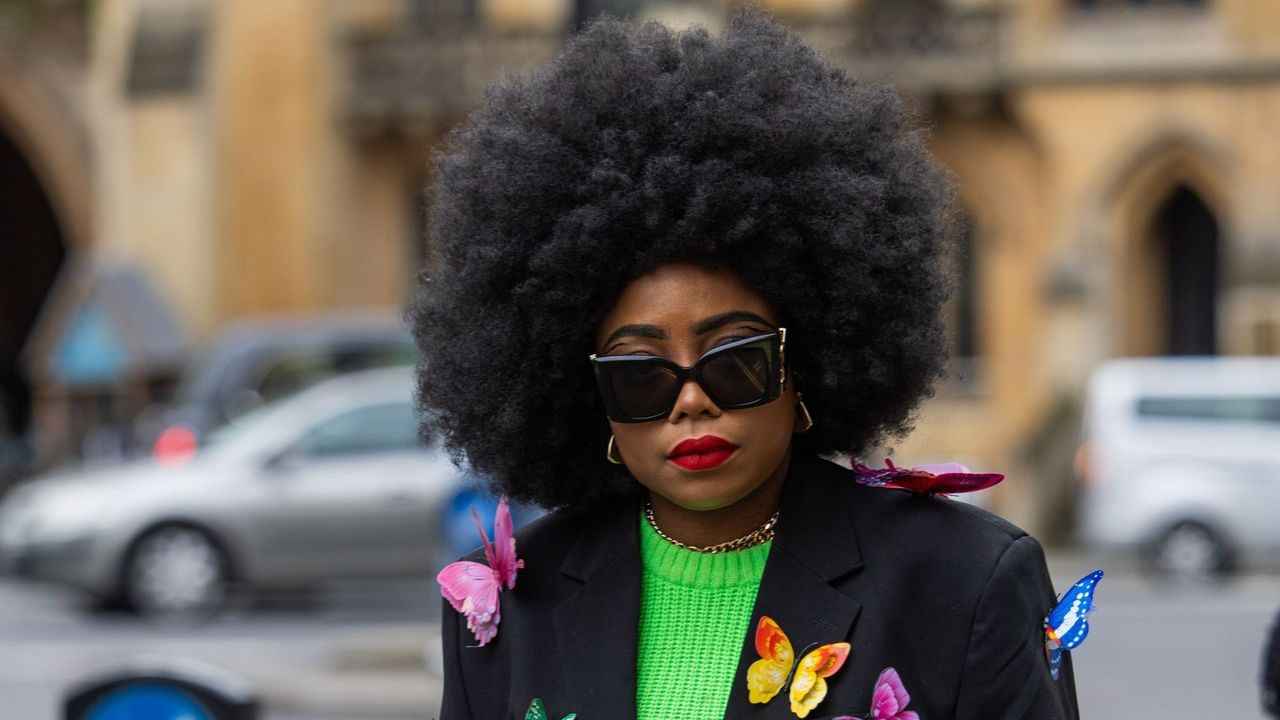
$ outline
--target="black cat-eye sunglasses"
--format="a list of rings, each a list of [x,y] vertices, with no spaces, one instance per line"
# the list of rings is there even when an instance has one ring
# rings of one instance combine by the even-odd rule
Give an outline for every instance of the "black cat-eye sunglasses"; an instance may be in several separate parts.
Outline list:
[[[778,398],[785,388],[785,355],[786,329],[780,328],[776,331],[731,342],[708,351],[691,367],[682,367],[664,358],[646,355],[590,356],[607,415],[616,422],[635,423],[661,419],[671,412],[686,381],[693,379],[717,406],[724,410],[743,409],[766,404]]]

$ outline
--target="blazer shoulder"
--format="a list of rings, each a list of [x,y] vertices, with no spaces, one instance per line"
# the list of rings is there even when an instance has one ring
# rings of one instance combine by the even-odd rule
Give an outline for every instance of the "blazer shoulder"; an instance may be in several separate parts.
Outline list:
[[[518,557],[523,558],[534,556],[562,556],[564,552],[579,534],[590,518],[586,513],[569,509],[561,509],[541,516],[531,522],[516,529],[514,534]],[[478,546],[460,559],[477,562],[486,562],[483,546]]]
[[[594,518],[589,511],[573,508],[563,508],[548,513],[517,530],[515,535],[518,549],[527,554],[558,556],[562,556]]]
[[[537,566],[543,571],[558,571],[583,581],[606,563],[630,551],[638,552],[637,537],[640,518],[638,500],[624,497],[601,506],[589,508],[566,508],[549,513],[516,533],[517,553],[526,560],[526,568]]]
[[[1017,540],[1029,536],[1021,528],[991,512],[961,500],[940,496],[926,496],[899,489],[870,487],[857,483],[852,470],[829,461],[819,460],[815,468],[828,490],[844,497],[860,542],[873,548],[878,545],[892,546],[898,554],[915,549],[923,553],[944,556],[948,548],[962,548],[971,562],[992,566]]]

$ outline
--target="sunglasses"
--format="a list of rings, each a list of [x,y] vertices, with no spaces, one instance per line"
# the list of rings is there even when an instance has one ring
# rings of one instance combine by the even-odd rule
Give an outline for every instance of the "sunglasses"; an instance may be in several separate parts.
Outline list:
[[[777,331],[731,342],[708,351],[691,367],[682,367],[664,358],[646,355],[590,356],[607,415],[614,422],[634,423],[656,420],[669,416],[686,381],[693,379],[717,406],[723,410],[744,409],[766,404],[778,398],[785,387],[785,351],[786,329],[780,327]]]

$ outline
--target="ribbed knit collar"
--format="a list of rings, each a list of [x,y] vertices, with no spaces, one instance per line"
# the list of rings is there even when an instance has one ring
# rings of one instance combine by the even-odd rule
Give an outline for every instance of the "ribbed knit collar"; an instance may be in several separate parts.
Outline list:
[[[715,588],[759,585],[773,540],[751,548],[723,553],[702,553],[678,547],[660,537],[648,523],[642,511],[640,515],[640,546],[643,568],[646,573],[675,584],[701,588]]]

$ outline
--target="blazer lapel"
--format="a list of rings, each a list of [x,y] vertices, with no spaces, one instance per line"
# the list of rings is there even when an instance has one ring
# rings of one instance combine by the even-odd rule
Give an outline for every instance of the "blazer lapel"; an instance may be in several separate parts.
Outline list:
[[[847,509],[832,498],[843,498],[844,492],[824,492],[824,485],[833,482],[831,468],[824,467],[822,461],[802,455],[794,456],[784,491],[778,527],[762,579],[725,714],[729,718],[794,718],[785,691],[765,705],[749,703],[746,676],[750,665],[759,658],[754,645],[755,634],[761,615],[773,618],[788,636],[799,659],[807,646],[849,641],[861,604],[832,586],[832,582],[857,570],[863,563]],[[820,717],[824,708],[820,705],[813,714]],[[839,674],[827,682],[839,682]]]
[[[641,572],[638,542],[639,505],[628,501],[618,510],[605,511],[581,533],[559,570],[562,574],[584,583],[580,589],[555,608],[553,616],[565,687],[573,703],[569,708],[583,718],[612,718],[632,720],[636,717],[636,679]]]
[[[793,458],[783,495],[780,522],[764,572],[730,694],[726,718],[794,718],[785,692],[764,706],[748,703],[746,671],[757,658],[753,639],[760,616],[767,615],[778,621],[800,655],[807,645],[848,641],[862,605],[830,584],[863,566],[847,507],[831,500],[846,494],[824,486],[847,480],[824,462],[798,452]],[[555,608],[553,618],[564,683],[572,704],[566,706],[580,717],[632,720],[636,717],[636,661],[642,572],[638,543],[639,504],[630,501],[613,510],[604,511],[582,531],[559,570],[564,575],[584,584]],[[820,705],[813,716],[821,716],[824,708]],[[839,682],[839,674],[828,682]]]

